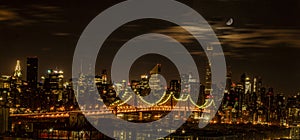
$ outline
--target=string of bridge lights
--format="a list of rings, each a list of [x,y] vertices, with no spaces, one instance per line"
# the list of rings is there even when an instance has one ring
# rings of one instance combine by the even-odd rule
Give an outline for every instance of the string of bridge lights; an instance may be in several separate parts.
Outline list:
[[[173,93],[172,93],[167,96],[165,99],[166,93],[165,91],[162,97],[161,95],[161,98],[155,102],[153,103],[151,103],[147,101],[141,96],[140,95],[136,95],[142,102],[149,106],[157,106],[162,105],[166,103],[172,98],[176,101],[179,102],[187,102],[188,100],[196,107],[200,109],[204,109],[209,107],[215,104],[213,99],[205,99],[205,103],[203,105],[199,105],[196,103],[194,101],[190,95],[186,95],[184,99],[184,95],[178,98],[177,99]],[[125,104],[129,104],[127,103],[132,99],[134,95],[130,95],[126,98],[125,97],[127,96],[128,92],[124,92],[126,93],[122,95],[122,99],[126,99],[125,100],[118,100],[112,103],[111,106],[121,106]]]

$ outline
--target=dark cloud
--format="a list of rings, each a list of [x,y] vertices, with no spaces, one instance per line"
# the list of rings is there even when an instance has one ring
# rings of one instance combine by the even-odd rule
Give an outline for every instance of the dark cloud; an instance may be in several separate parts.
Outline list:
[[[15,6],[9,5],[5,6],[0,7],[0,21],[2,21],[0,24],[3,24],[11,26],[23,26],[36,24],[49,23],[64,22],[65,20],[64,19],[59,13],[63,12],[62,11],[60,7],[43,5],[21,5],[23,6],[17,5]]]
[[[8,21],[15,20],[19,18],[17,15],[18,14],[10,10],[6,9],[5,9],[2,7],[1,6],[0,13],[0,21],[4,22],[2,21]]]

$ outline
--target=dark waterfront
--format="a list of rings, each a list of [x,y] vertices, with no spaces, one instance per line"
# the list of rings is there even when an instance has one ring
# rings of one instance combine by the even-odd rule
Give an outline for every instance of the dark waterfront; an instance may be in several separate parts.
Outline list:
[[[205,139],[210,139],[243,140],[251,140],[256,139],[254,140],[267,139],[271,139],[290,138],[290,128],[282,128],[275,126],[271,126],[237,125],[233,125],[215,124],[211,124],[204,128],[205,129],[194,128],[190,126],[184,126],[180,128],[175,132],[168,136],[162,139],[166,140],[171,139],[182,139],[189,140],[200,139],[198,140]],[[132,133],[125,130],[115,130],[114,134],[116,134],[115,138],[120,139],[130,139]],[[48,137],[47,134],[43,135],[38,139],[68,139],[67,137],[62,135],[63,133],[59,135],[54,133]],[[30,138],[30,136],[27,138],[15,138],[7,136],[8,137],[1,137],[8,140],[31,140],[36,139],[36,137]],[[102,136],[98,136],[98,138],[94,135],[91,139],[90,137],[86,135],[79,138],[80,139],[87,139],[85,140],[93,139],[109,139],[111,138],[106,138]],[[69,139],[78,139],[76,135],[77,132],[73,132],[73,136],[70,136]],[[137,139],[141,139],[143,135],[139,133],[136,137]],[[148,135],[146,132],[144,135]],[[98,132],[94,132],[95,134]]]

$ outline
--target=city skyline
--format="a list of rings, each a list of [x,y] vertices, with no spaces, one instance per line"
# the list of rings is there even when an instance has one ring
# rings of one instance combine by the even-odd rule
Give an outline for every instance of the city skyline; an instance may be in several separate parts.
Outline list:
[[[20,60],[16,60],[15,70],[11,73],[13,74],[8,74],[0,75],[6,77],[8,76],[14,79],[14,77],[18,77],[18,79],[28,83],[29,87],[36,90],[38,85],[44,84],[45,80],[46,77],[50,77],[48,75],[52,73],[55,75],[62,75],[62,78],[61,85],[64,83],[70,84],[68,83],[71,82],[76,79],[67,78],[63,75],[67,74],[62,69],[56,68],[48,68],[47,71],[40,78],[36,77],[39,74],[37,73],[38,67],[37,62],[39,61],[37,56],[30,56],[32,57],[27,57],[27,68],[29,71],[24,71],[20,65]],[[276,88],[273,87],[268,85],[264,84],[264,79],[260,76],[256,76],[250,75],[247,73],[241,73],[240,75],[240,79],[236,81],[232,79],[232,72],[228,72],[227,75],[227,81],[225,89],[225,95],[228,91],[229,93],[230,88],[235,88],[244,83],[246,78],[249,83],[249,86],[245,85],[245,91],[249,90],[250,88],[250,92],[253,92],[252,89],[259,85],[267,89],[272,89],[272,93],[275,95],[282,95],[287,98],[290,97],[294,97],[299,96],[299,92],[291,95],[287,95],[283,93],[277,92],[276,93]],[[137,80],[142,80],[143,77],[146,76],[148,77],[152,75],[151,72],[149,73],[140,73],[140,75],[131,77],[130,80],[132,81],[127,81],[128,83],[137,82]],[[168,79],[167,84],[167,88],[170,88],[172,81],[177,81],[178,80],[182,82],[186,81],[181,77],[177,77],[180,79]],[[212,83],[205,81],[207,80],[202,80],[204,81],[201,81],[200,85],[205,87],[206,88],[210,88],[211,85],[206,85]],[[96,79],[103,74],[103,73],[108,74],[106,69],[101,70],[103,71],[97,73],[95,79]],[[122,81],[110,81],[111,80],[108,75],[106,80],[115,84],[122,83]],[[161,73],[161,64],[156,64],[156,66],[159,65],[159,73]],[[193,75],[189,74],[182,73],[181,76],[188,75],[192,76]],[[24,76],[29,74],[26,73],[31,73],[31,76]],[[31,68],[29,70],[28,68],[29,66]],[[77,75],[81,75],[80,73]],[[232,84],[228,84],[228,82],[230,83]]]
[[[167,117],[172,120],[175,125],[179,123],[181,119],[185,120],[187,126],[183,125],[178,131],[172,130],[174,135],[180,135],[186,132],[201,131],[216,127],[218,129],[210,131],[215,133],[222,129],[223,133],[215,137],[234,137],[239,138],[244,137],[249,130],[254,131],[250,138],[273,138],[287,136],[289,130],[290,132],[289,137],[298,137],[299,123],[299,111],[300,93],[295,96],[286,98],[282,94],[274,93],[273,88],[265,87],[262,80],[258,78],[252,81],[247,75],[243,74],[240,82],[231,86],[226,86],[224,92],[222,87],[216,88],[201,85],[191,74],[184,74],[180,76],[181,81],[177,80],[170,81],[167,88],[162,85],[159,76],[164,68],[159,63],[144,75],[137,79],[130,81],[122,81],[113,83],[107,79],[107,74],[105,70],[94,78],[88,75],[80,75],[77,79],[73,79],[72,82],[64,82],[64,72],[59,70],[49,70],[46,77],[36,85],[32,84],[36,82],[37,64],[38,58],[34,57],[29,57],[26,65],[31,68],[26,72],[33,74],[28,77],[29,82],[20,80],[22,74],[20,72],[20,62],[16,61],[15,73],[10,77],[3,77],[0,82],[0,101],[2,112],[2,116],[7,119],[2,120],[1,133],[9,136],[10,132],[13,136],[21,137],[44,138],[52,139],[56,136],[65,137],[79,137],[81,133],[88,133],[88,131],[95,131],[96,136],[88,135],[80,137],[103,137],[105,132],[100,133],[95,130],[103,119],[112,119],[112,122],[118,123],[115,117],[130,122],[140,123],[141,122],[150,122]],[[285,130],[279,134],[267,134],[270,129],[274,132],[273,128],[277,131]],[[243,127],[242,132],[234,133],[242,129],[232,129],[231,126],[238,127]],[[198,124],[209,123],[208,126],[198,128]],[[91,81],[93,79],[97,88],[94,90],[92,85]],[[135,137],[129,130],[127,138]],[[198,99],[193,98],[193,93],[199,93]],[[232,83],[230,75],[227,75],[227,82]],[[123,137],[122,134],[114,133],[114,137]],[[173,123],[165,123],[164,126],[171,127]],[[224,94],[224,98],[220,99],[217,94]],[[185,116],[190,111],[194,111],[191,115]],[[204,137],[212,137],[208,134],[204,133]],[[221,106],[216,105],[219,100],[221,102]],[[148,134],[148,136],[156,137],[156,135]],[[211,111],[217,110],[216,114]],[[115,131],[113,132],[118,132],[117,126]],[[200,135],[193,135],[196,137],[202,136]],[[225,130],[221,128],[225,126]]]
[[[238,139],[300,139],[300,64],[300,0],[283,1],[279,0],[129,0],[74,1],[65,0],[0,0],[0,139],[120,139],[124,140],[129,139]]]
[[[232,73],[232,71],[227,71],[227,74],[230,74],[231,77],[230,78],[232,82],[232,84],[237,85],[235,84],[240,84],[242,79],[243,75],[246,74],[246,76],[250,78],[250,83],[251,81],[252,83],[255,78],[257,81],[258,78],[264,81],[266,81],[265,80],[263,75],[251,75],[251,73],[247,73],[247,72],[236,74]],[[27,64],[27,68],[21,66],[22,63],[23,62],[17,59],[15,63],[14,70],[9,73],[5,74],[0,72],[1,75],[6,76],[14,76],[14,75],[16,72],[16,67],[18,67],[20,71],[18,71],[21,79],[30,83],[30,81],[31,80],[27,81],[28,77],[27,75],[28,71],[27,70],[28,68],[28,64]],[[53,71],[63,71],[65,76],[69,74],[62,69],[57,67],[53,68],[54,67],[49,67],[44,71],[46,72],[41,72],[44,74],[39,74],[42,73],[36,70],[39,69],[39,64],[37,68],[35,68],[37,73],[38,73],[38,77],[34,76],[32,77],[39,83],[45,77],[48,75],[50,70]],[[275,93],[278,94],[282,94],[286,97],[296,96],[296,95],[300,93],[298,92],[290,94],[284,94],[284,92],[275,92],[277,91],[276,87],[270,86],[272,85],[265,84],[265,82],[263,82],[263,84],[266,88],[270,88],[274,89]],[[139,79],[141,75],[145,74],[145,71],[140,72],[134,73],[134,76],[131,76],[130,80],[135,80]],[[29,56],[31,57],[27,57],[27,63],[30,62],[30,60],[35,59],[33,63],[36,64],[37,61],[39,61],[39,58],[36,56]],[[171,82],[173,80],[180,80],[181,78],[177,76],[167,76],[169,82]],[[96,70],[96,75],[102,75],[100,74],[104,71],[108,71],[105,69],[100,69]],[[64,76],[64,82],[67,82],[71,80],[73,78]],[[206,85],[206,80],[205,82],[204,78],[200,78],[201,82],[202,85]],[[238,79],[234,79],[233,80],[232,75],[239,75]],[[164,71],[163,72],[164,75],[168,74],[168,72]],[[233,85],[226,85],[226,87],[231,86]],[[120,81],[113,81],[116,82],[122,82]],[[34,70],[32,68],[28,70]],[[152,66],[154,65],[150,65],[150,67]],[[228,69],[230,70],[230,66]],[[147,63],[148,65],[150,64],[148,63]]]

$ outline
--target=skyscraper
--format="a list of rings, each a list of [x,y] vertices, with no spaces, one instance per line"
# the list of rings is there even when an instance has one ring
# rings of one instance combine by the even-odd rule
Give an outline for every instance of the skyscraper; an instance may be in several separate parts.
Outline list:
[[[50,90],[50,89],[55,90],[62,89],[63,87],[63,81],[64,75],[63,77],[64,72],[61,70],[54,70],[50,69],[46,72],[48,72],[48,77],[45,79],[44,88]]]
[[[17,60],[17,61],[14,73],[14,77],[19,78],[21,78],[22,75],[20,63],[20,60]]]
[[[212,77],[211,72],[211,64],[210,60],[211,62],[213,55],[213,45],[212,47],[209,43],[206,47],[207,54],[206,54],[208,59],[207,62],[206,68],[205,83],[205,94],[207,95],[211,95],[212,89],[212,80],[211,77],[212,79],[211,75]]]
[[[28,84],[30,88],[37,88],[38,72],[38,58],[36,57],[28,57],[27,60],[27,78]]]

